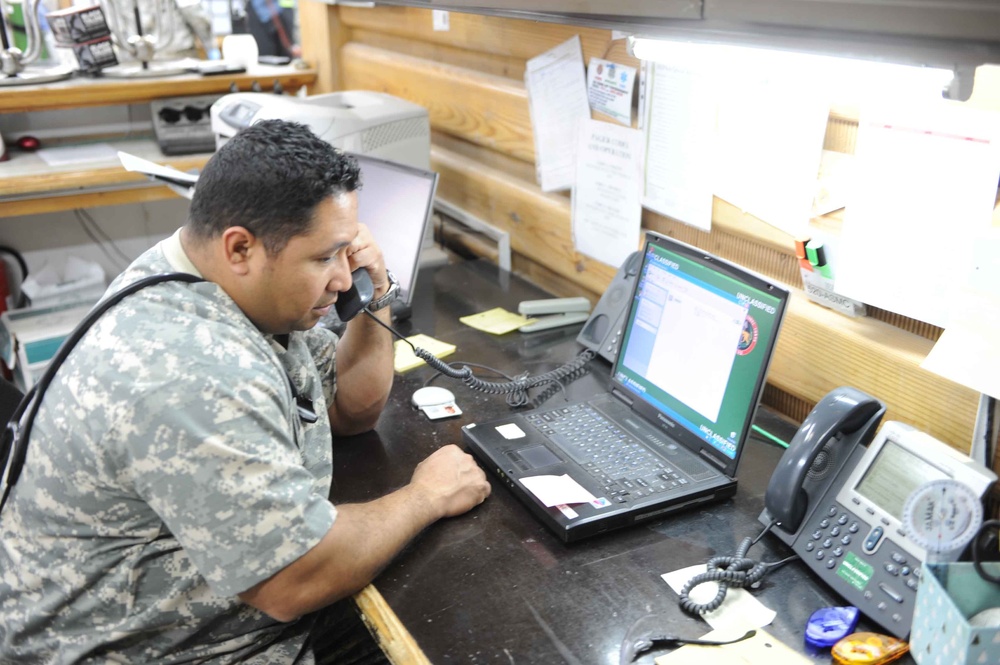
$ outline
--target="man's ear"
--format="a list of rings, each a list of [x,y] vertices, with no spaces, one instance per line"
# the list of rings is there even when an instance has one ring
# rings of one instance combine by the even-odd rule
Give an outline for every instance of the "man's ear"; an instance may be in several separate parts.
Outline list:
[[[232,226],[223,231],[221,248],[224,254],[225,263],[235,274],[244,275],[250,271],[251,265],[251,260],[255,258],[257,254],[264,252],[263,244],[255,235],[245,228],[240,226]]]

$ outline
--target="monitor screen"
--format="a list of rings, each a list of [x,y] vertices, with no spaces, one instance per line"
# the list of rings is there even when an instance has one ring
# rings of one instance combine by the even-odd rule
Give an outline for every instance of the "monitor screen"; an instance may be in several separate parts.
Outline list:
[[[785,307],[787,292],[735,266],[665,238],[647,243],[615,371],[615,381],[657,410],[659,419],[686,428],[693,445],[709,447],[733,461],[751,423]]]
[[[417,276],[419,260],[427,225],[432,214],[438,174],[401,164],[359,154],[353,154],[361,168],[362,186],[358,193],[359,221],[367,225],[383,252],[386,265],[398,278],[400,285],[400,300],[406,307],[410,305]]]

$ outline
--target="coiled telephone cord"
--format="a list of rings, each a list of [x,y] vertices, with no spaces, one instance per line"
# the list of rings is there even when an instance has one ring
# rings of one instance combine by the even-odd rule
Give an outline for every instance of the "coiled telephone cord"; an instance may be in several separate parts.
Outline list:
[[[775,525],[773,521],[755,538],[747,537],[743,539],[733,556],[715,556],[706,563],[706,571],[691,578],[681,589],[679,603],[682,609],[688,613],[701,615],[718,609],[724,601],[729,589],[751,587],[759,582],[772,570],[799,557],[795,555],[773,563],[756,562],[746,557],[747,550]],[[718,592],[713,599],[705,603],[697,603],[690,598],[690,593],[695,587],[708,582],[718,582]]]
[[[398,332],[380,320],[365,309],[365,313],[373,320],[410,346],[414,354],[434,369],[447,377],[460,380],[471,389],[495,395],[507,395],[507,403],[513,407],[525,406],[530,403],[528,391],[533,388],[558,381],[576,374],[594,357],[593,351],[586,349],[582,351],[571,361],[551,371],[535,376],[523,374],[506,381],[487,381],[476,376],[468,365],[457,368],[441,360],[428,351],[416,346]]]

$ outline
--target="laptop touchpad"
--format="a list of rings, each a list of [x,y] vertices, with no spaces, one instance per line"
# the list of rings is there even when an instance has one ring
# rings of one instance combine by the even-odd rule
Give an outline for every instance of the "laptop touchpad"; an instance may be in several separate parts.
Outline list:
[[[525,470],[544,467],[563,462],[560,458],[543,445],[534,445],[514,451],[520,459],[521,463],[517,465]]]

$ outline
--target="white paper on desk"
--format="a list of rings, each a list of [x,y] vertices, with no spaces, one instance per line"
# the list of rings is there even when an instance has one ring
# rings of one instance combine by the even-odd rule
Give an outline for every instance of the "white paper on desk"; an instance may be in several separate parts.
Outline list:
[[[1000,329],[1000,262],[996,257],[1000,256],[1000,226],[987,237],[982,237],[976,242],[973,259],[974,267],[967,282],[951,303],[951,311],[943,333],[920,367],[984,394],[1000,398],[1000,337],[997,333]]]
[[[833,271],[837,293],[862,302],[939,326],[946,326],[950,307],[971,266],[976,243],[991,227],[1000,167],[1000,113],[941,101],[903,107],[862,109],[855,158],[855,189],[847,206]]]
[[[644,184],[642,204],[647,208],[707,232],[711,230],[715,131],[717,100],[714,83],[710,77],[692,70],[676,68],[665,64],[643,61],[644,90],[643,125],[646,140]]]
[[[829,102],[822,96],[810,93],[808,84],[778,69],[773,73],[761,72],[757,77],[749,74],[739,79],[728,78],[719,82],[720,96],[717,131],[715,178],[714,194],[747,212],[795,237],[807,236],[829,112]]]
[[[589,102],[592,110],[609,116],[618,122],[627,126],[632,125],[632,99],[636,69],[610,61],[591,57],[587,71],[587,85]]]
[[[547,192],[568,189],[572,186],[574,174],[574,156],[576,145],[576,126],[578,121],[590,118],[590,114],[580,36],[575,36],[562,44],[526,62],[525,80],[529,101],[529,109],[533,130],[537,179],[542,190]]]
[[[113,161],[116,156],[116,151],[110,144],[104,143],[39,149],[36,154],[49,166],[53,167],[66,166],[97,162]]]
[[[566,504],[588,503],[596,500],[596,497],[568,475],[564,474],[560,476],[548,475],[541,475],[521,478],[520,482],[546,506],[551,507]]]
[[[619,266],[639,245],[641,229],[641,188],[643,168],[643,136],[641,131],[605,122],[585,119],[579,125],[576,172],[571,201],[573,239],[576,250],[609,265]]]
[[[193,174],[187,173],[171,167],[161,165],[118,150],[117,155],[122,165],[127,171],[143,173],[153,179],[160,181],[176,193],[188,199],[192,199],[198,176]]]
[[[744,589],[730,587],[722,604],[715,610],[700,616],[715,629],[748,627],[760,628],[770,624],[776,616],[776,612],[768,608]],[[686,583],[694,576],[706,571],[706,566],[701,564],[663,574],[661,578],[678,594]],[[714,582],[708,582],[693,588],[689,595],[694,602],[703,603],[712,600],[718,592],[718,585]]]

